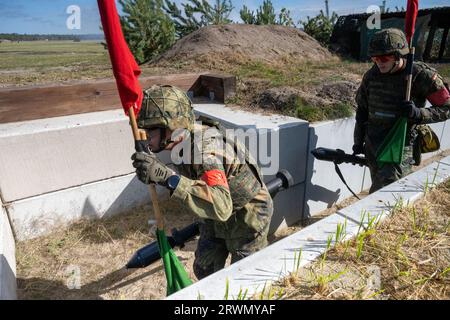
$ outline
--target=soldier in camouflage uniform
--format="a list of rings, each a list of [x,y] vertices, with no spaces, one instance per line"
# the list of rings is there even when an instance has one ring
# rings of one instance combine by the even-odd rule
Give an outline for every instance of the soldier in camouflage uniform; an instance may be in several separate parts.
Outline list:
[[[201,218],[199,243],[195,253],[194,272],[199,280],[224,267],[226,260],[230,253],[232,263],[266,246],[269,226],[273,211],[273,202],[264,183],[258,166],[248,153],[245,147],[238,143],[231,143],[229,137],[212,121],[195,122],[191,102],[184,92],[173,86],[153,86],[145,91],[141,110],[138,117],[138,127],[146,130],[147,138],[146,144],[152,153],[137,152],[132,157],[138,178],[146,184],[155,183],[167,187],[171,192],[170,201],[183,207],[187,211]],[[184,160],[176,166],[177,173],[160,161],[154,154],[164,150],[171,150],[173,159],[175,155]],[[187,153],[191,155],[190,159],[186,160]]]
[[[411,101],[405,101],[406,83],[406,61],[404,57],[409,51],[407,42],[404,33],[400,30],[390,28],[375,33],[369,45],[369,53],[374,63],[373,67],[366,72],[357,93],[356,99],[357,105],[353,152],[357,154],[364,153],[368,161],[372,182],[371,193],[401,178],[410,173],[413,162],[413,144],[417,135],[415,127],[420,124],[427,124],[448,120],[450,113],[450,97],[448,89],[437,71],[422,62],[414,62]],[[404,150],[403,161],[399,164],[385,164],[379,167],[376,160],[378,149],[399,117],[406,117],[408,121],[407,134]],[[425,108],[426,99],[431,103],[431,107]]]

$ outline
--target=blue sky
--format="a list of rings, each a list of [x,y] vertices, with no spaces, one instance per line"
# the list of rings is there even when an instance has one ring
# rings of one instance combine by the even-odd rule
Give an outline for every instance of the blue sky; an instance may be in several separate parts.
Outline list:
[[[96,34],[101,33],[99,29],[100,21],[96,0],[17,0],[13,1],[9,0],[0,0],[0,33],[39,33],[46,34],[50,33],[63,34],[85,34],[92,33]],[[309,16],[314,16],[322,9],[324,9],[324,0],[271,0],[278,12],[283,6],[289,9],[296,22]],[[335,11],[340,15],[352,13],[358,13],[365,12],[368,6],[381,4],[382,0],[329,0],[330,11]],[[66,26],[66,21],[69,15],[65,11],[69,5],[78,5],[81,10],[81,30],[68,30]],[[263,0],[252,0],[248,1],[238,0],[231,0],[235,8],[231,16],[234,21],[239,21],[239,11],[244,4],[252,10],[256,10]],[[420,0],[420,8],[427,8],[439,6],[450,6],[450,0]],[[392,8],[406,6],[406,0],[387,0],[387,6]],[[175,0],[178,4],[183,0]]]

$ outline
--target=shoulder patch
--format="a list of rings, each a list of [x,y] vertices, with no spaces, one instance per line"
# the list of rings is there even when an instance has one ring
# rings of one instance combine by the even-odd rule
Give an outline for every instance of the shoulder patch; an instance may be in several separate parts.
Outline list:
[[[229,189],[229,187],[227,179],[225,173],[221,170],[210,170],[205,172],[201,178],[201,180],[205,181],[208,186],[212,187],[218,185],[222,186],[228,189]]]

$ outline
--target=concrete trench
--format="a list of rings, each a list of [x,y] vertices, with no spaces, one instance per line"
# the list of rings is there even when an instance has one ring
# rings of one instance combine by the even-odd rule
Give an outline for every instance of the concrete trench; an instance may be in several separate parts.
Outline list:
[[[133,151],[133,143],[127,119],[121,110],[106,111],[4,124],[0,125],[0,185],[2,203],[0,221],[0,280],[0,299],[15,299],[17,295],[15,249],[15,241],[23,241],[47,235],[55,229],[67,226],[81,218],[100,218],[109,217],[150,204],[150,199],[146,187],[136,180],[129,158]],[[279,156],[264,162],[262,169],[265,181],[271,180],[279,169],[287,169],[295,179],[293,187],[277,196],[275,200],[275,211],[271,226],[271,232],[283,229],[305,218],[310,217],[351,196],[334,171],[333,164],[314,160],[310,151],[318,146],[351,150],[353,130],[354,119],[350,118],[311,124],[299,119],[281,116],[267,116],[226,108],[223,104],[207,103],[194,105],[196,113],[220,120],[228,128],[253,129],[259,140],[269,142],[268,150]],[[223,299],[223,294],[220,289],[229,278],[233,295],[242,287],[255,287],[255,279],[273,280],[284,260],[279,254],[290,252],[300,246],[310,249],[310,254],[306,253],[305,263],[317,257],[323,248],[323,235],[332,231],[345,216],[352,222],[358,209],[364,208],[378,212],[374,205],[379,202],[392,203],[392,194],[406,192],[408,199],[415,200],[419,195],[418,186],[426,174],[430,174],[437,165],[433,165],[373,195],[282,240],[262,251],[217,273],[174,295],[170,299],[197,299],[199,292],[207,299]],[[341,169],[352,189],[359,192],[370,187],[370,176],[365,168],[349,165],[341,165]],[[434,131],[441,137],[442,150],[450,149],[450,123],[433,124]],[[439,179],[448,178],[449,157],[441,161]],[[268,153],[260,143],[254,155],[259,160]],[[267,264],[259,264],[263,260],[271,263],[272,267],[266,270]],[[169,163],[169,155],[165,154],[162,159]],[[158,190],[162,197],[167,195],[163,189]],[[217,289],[214,294],[208,287]],[[407,185],[412,189],[404,190]]]

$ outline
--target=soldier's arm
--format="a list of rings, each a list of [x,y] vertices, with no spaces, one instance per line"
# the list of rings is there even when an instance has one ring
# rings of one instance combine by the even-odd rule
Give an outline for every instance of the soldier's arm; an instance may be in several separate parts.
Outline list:
[[[364,139],[368,118],[367,88],[366,85],[367,80],[365,76],[360,86],[357,91],[356,98],[357,107],[356,112],[356,122],[354,132],[354,145],[363,145]]]
[[[181,176],[180,180],[176,188],[172,194],[171,199],[181,202],[184,208],[194,214],[201,218],[219,221],[227,221],[232,214],[233,205],[223,163],[223,159],[215,155],[214,151],[208,150],[203,150],[201,155],[202,163],[198,165],[194,165],[198,179],[194,180]]]
[[[424,124],[439,122],[450,119],[450,94],[441,76],[433,70],[423,70],[418,76],[417,82],[421,85],[420,91],[421,89],[425,98],[430,102],[432,106],[428,108],[421,108],[422,119],[421,123]]]

